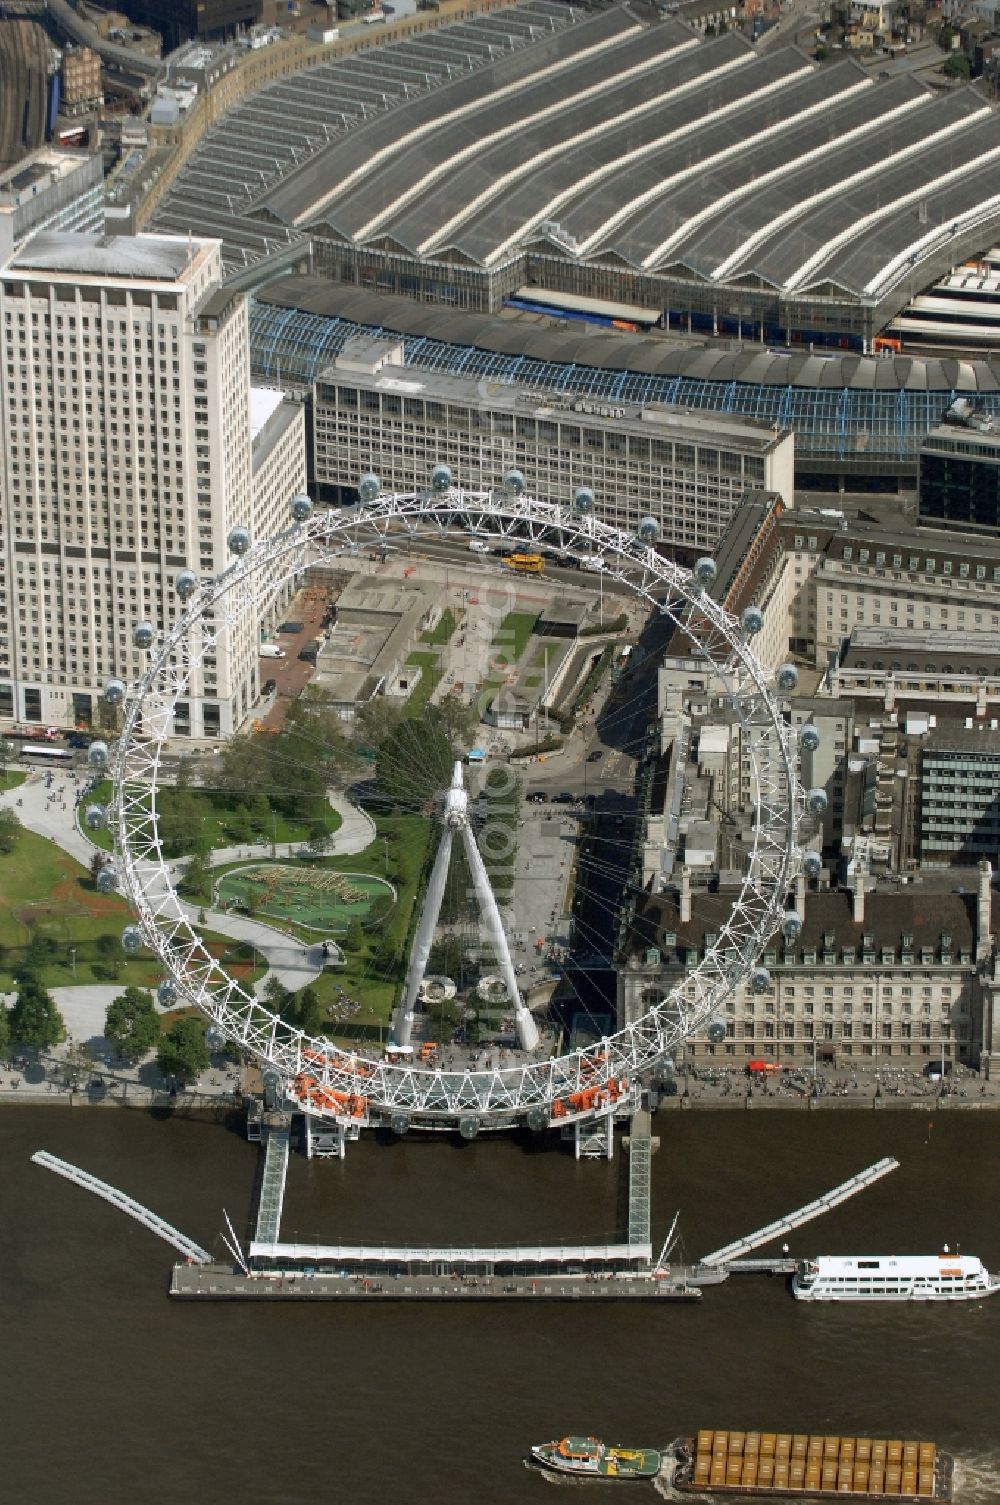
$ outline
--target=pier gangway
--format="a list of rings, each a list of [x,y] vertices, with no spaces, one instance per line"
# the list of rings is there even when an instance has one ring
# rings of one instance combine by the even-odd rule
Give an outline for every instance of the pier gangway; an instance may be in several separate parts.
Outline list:
[[[279,1241],[281,1217],[289,1158],[290,1140],[289,1130],[271,1128],[267,1135],[264,1167],[261,1184],[256,1230],[256,1243],[275,1244]]]
[[[799,1209],[746,1236],[703,1257],[699,1263],[703,1266],[730,1266],[757,1248],[821,1215],[830,1210],[898,1168],[899,1162],[891,1157],[886,1157]]]
[[[50,1170],[98,1196],[134,1219],[171,1245],[194,1264],[211,1264],[211,1255],[182,1233],[156,1214],[122,1192],[87,1172],[45,1151],[37,1151],[31,1157],[32,1162]]]

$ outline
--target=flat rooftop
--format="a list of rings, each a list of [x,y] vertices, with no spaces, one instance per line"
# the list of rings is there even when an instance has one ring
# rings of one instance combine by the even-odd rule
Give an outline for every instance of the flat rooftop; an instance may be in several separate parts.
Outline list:
[[[470,378],[390,363],[375,374],[328,367],[318,380],[329,385],[359,386],[367,390],[510,413],[516,416],[567,421],[583,426],[610,422],[650,438],[652,428],[663,430],[666,436],[703,440],[728,440],[731,445],[763,454],[771,452],[788,434],[761,420],[726,417],[716,413],[703,413],[665,404],[605,403],[586,399],[531,393],[507,382]]]
[[[154,235],[125,236],[70,233],[41,233],[31,238],[22,250],[9,259],[4,269],[8,272],[41,271],[116,279],[123,278],[174,283],[183,280],[184,273],[214,242],[176,236]]]

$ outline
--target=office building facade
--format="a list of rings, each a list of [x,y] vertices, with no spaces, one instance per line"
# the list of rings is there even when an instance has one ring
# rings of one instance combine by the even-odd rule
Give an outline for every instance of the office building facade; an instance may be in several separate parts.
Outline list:
[[[220,243],[161,236],[115,237],[40,234],[0,268],[0,413],[6,438],[0,470],[0,718],[59,726],[99,724],[102,686],[112,675],[134,680],[145,658],[132,645],[132,628],[143,618],[168,627],[181,609],[173,583],[181,568],[212,576],[229,565],[228,532],[238,523],[259,534],[253,479],[246,302],[220,286]],[[240,622],[194,674],[175,729],[195,737],[226,735],[246,718],[258,690],[257,623]]]
[[[962,527],[979,527],[1000,531],[1000,432],[993,431],[991,419],[987,430],[959,425],[942,425],[929,432],[920,450],[919,511],[921,519],[933,523],[956,524]]]
[[[336,363],[316,380],[314,401],[314,468],[319,493],[334,501],[353,497],[360,474],[370,470],[380,475],[385,489],[408,491],[425,485],[435,463],[449,464],[455,483],[473,490],[499,487],[510,469],[522,471],[528,493],[566,504],[580,485],[593,489],[598,517],[629,532],[647,515],[658,520],[664,540],[685,551],[714,549],[745,493],[765,489],[793,502],[794,441],[791,435],[762,424],[736,422],[723,415],[688,413],[662,406],[596,403],[584,399],[546,398],[503,385],[404,369],[402,345],[368,340],[348,343]]]

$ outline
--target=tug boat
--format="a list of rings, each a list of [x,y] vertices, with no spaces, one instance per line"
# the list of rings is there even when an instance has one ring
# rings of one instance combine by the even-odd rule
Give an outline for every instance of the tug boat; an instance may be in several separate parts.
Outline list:
[[[561,1440],[531,1447],[529,1461],[541,1468],[576,1477],[622,1480],[648,1479],[656,1476],[661,1469],[662,1455],[658,1448],[628,1448],[603,1442],[593,1437],[566,1436]]]
[[[946,1251],[938,1256],[823,1256],[800,1263],[792,1279],[792,1291],[796,1299],[806,1301],[959,1301],[981,1299],[1000,1291],[1000,1279],[989,1273],[977,1257],[952,1255]]]
[[[926,1501],[949,1502],[953,1500],[953,1459],[930,1442],[881,1440],[871,1438],[758,1432],[700,1430],[695,1436],[678,1438],[664,1456],[668,1467],[673,1464],[672,1484],[676,1490],[699,1495],[791,1500],[826,1500],[833,1496],[868,1502],[893,1501],[895,1505],[920,1505]]]

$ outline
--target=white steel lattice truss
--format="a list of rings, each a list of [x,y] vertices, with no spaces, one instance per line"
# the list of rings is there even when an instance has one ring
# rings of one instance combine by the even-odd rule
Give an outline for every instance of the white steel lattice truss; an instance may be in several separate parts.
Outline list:
[[[345,1125],[378,1121],[439,1127],[503,1128],[526,1118],[534,1125],[573,1122],[626,1104],[654,1065],[710,1019],[751,969],[781,920],[786,896],[798,869],[797,831],[801,802],[793,736],[740,623],[715,602],[693,576],[659,555],[651,544],[572,509],[506,491],[472,492],[450,489],[383,496],[365,507],[320,512],[255,547],[196,589],[173,627],[157,636],[143,677],[126,693],[122,734],[110,757],[116,792],[107,816],[116,846],[118,886],[135,910],[146,940],[161,960],[183,1003],[196,1005],[226,1037],[278,1071],[289,1094],[307,1111]],[[487,1069],[446,1070],[343,1052],[326,1039],[308,1037],[273,1014],[206,952],[183,912],[161,849],[157,826],[158,771],[176,700],[186,698],[190,675],[215,648],[219,635],[250,611],[256,623],[276,591],[309,566],[361,548],[396,544],[418,532],[426,536],[486,534],[524,549],[536,546],[577,558],[603,555],[606,576],[628,587],[680,626],[738,717],[751,766],[755,814],[746,876],[715,943],[673,988],[636,1021],[597,1044],[554,1059],[523,1052],[513,1065]]]

